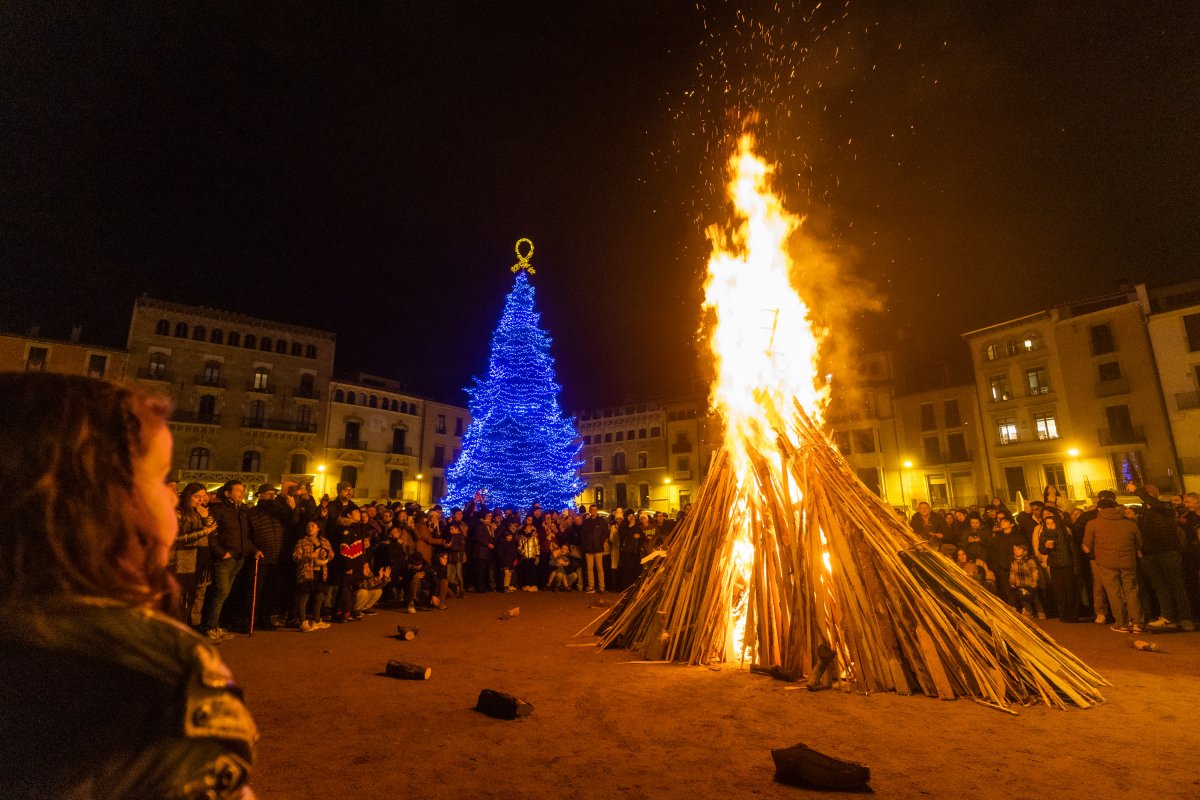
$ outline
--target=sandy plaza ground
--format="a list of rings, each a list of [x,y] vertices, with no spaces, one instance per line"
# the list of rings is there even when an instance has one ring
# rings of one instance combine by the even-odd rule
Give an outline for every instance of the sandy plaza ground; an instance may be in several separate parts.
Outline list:
[[[409,614],[391,610],[311,634],[282,629],[229,640],[219,648],[243,688],[261,731],[255,787],[260,798],[339,800],[422,798],[788,798],[826,795],[774,783],[770,749],[800,742],[871,766],[873,794],[881,798],[1190,798],[1200,798],[1200,634],[1142,635],[1168,652],[1142,653],[1127,646],[1133,638],[1094,624],[1038,623],[1111,681],[1102,706],[1087,710],[1020,709],[1015,717],[966,700],[947,702],[921,696],[847,695],[835,690],[818,693],[736,669],[634,663],[630,652],[584,646],[593,638],[574,635],[600,613],[595,595],[521,593],[470,595],[447,611]],[[472,710],[480,689],[508,691],[534,704],[533,715],[515,722],[492,719]],[[390,658],[431,667],[429,681],[401,681],[379,675]],[[419,627],[418,638],[405,642],[394,636],[397,624]],[[505,610],[516,607],[517,618],[499,619]]]

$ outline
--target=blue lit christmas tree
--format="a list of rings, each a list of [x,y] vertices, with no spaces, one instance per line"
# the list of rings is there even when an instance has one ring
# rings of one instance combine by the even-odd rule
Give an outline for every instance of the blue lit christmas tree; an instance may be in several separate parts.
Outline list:
[[[527,509],[535,502],[557,510],[571,505],[581,490],[579,444],[573,419],[564,418],[557,399],[561,388],[556,382],[550,336],[539,327],[540,315],[534,311],[534,289],[526,273],[535,273],[529,262],[534,247],[529,239],[517,242],[518,263],[512,267],[517,276],[492,339],[487,378],[475,378],[475,386],[468,390],[472,420],[466,432],[461,454],[447,472],[447,493],[441,502],[445,506],[460,506],[473,499],[477,491],[485,493],[487,506]],[[528,253],[522,254],[522,244],[528,244]]]

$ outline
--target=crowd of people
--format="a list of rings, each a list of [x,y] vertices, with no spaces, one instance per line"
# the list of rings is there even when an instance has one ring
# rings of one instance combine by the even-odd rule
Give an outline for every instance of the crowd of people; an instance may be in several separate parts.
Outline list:
[[[1067,507],[1054,486],[1045,487],[1042,500],[1031,501],[1015,515],[996,497],[987,506],[935,511],[924,501],[908,521],[914,532],[953,560],[972,578],[1023,614],[1044,619],[1051,613],[1065,623],[1092,619],[1120,633],[1141,633],[1147,628],[1158,631],[1195,631],[1193,609],[1200,607],[1200,493],[1193,492],[1164,498],[1155,486],[1128,483],[1124,491],[1139,498],[1141,504],[1121,505],[1114,490],[1100,491],[1091,507]]]
[[[464,507],[445,512],[439,505],[426,510],[410,502],[356,502],[351,484],[339,483],[334,497],[313,498],[312,486],[293,483],[257,486],[254,505],[246,503],[246,486],[233,480],[211,493],[200,483],[187,484],[180,493],[178,536],[170,566],[181,588],[177,615],[217,644],[239,630],[293,628],[306,633],[374,614],[381,604],[412,613],[422,610],[444,610],[469,592],[572,591],[591,593],[623,590],[641,574],[642,560],[685,514],[686,508],[674,519],[662,512],[617,509],[603,515],[595,505],[582,509],[545,510],[536,502],[525,514],[513,508],[487,509],[481,495]]]

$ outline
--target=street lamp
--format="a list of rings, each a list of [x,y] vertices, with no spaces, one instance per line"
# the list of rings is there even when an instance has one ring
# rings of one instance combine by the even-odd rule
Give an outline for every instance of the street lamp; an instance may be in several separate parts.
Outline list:
[[[422,472],[416,475],[417,485],[417,499],[416,501],[418,505],[421,505],[421,483],[423,476]]]
[[[320,479],[319,483],[320,485],[320,492],[323,496],[325,492],[325,478],[326,466],[322,464],[317,465],[317,471]]]
[[[913,467],[913,464],[911,460],[905,460],[903,463],[903,468],[901,471],[901,479],[902,501],[906,513],[907,515],[908,504],[906,490],[906,481],[907,471]]]

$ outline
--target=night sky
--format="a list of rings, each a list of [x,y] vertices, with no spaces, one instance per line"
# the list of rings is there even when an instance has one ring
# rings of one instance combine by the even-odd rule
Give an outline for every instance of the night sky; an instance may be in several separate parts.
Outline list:
[[[567,408],[678,394],[694,386],[706,225],[727,219],[719,183],[731,142],[750,111],[790,208],[804,214],[847,289],[837,335],[871,348],[903,334],[935,358],[962,356],[961,332],[1132,282],[1164,283],[1200,274],[1200,6],[1194,3],[954,2],[747,3],[507,1],[503,2],[269,3],[1,4],[0,26],[0,329],[21,331],[36,321],[45,335],[65,337],[73,321],[85,325],[85,339],[123,345],[133,299],[139,293],[338,332],[338,370],[368,370],[453,403],[486,362],[489,338],[511,283],[515,239],[533,238],[539,308],[552,337]],[[859,312],[865,294],[881,301],[883,313]]]

